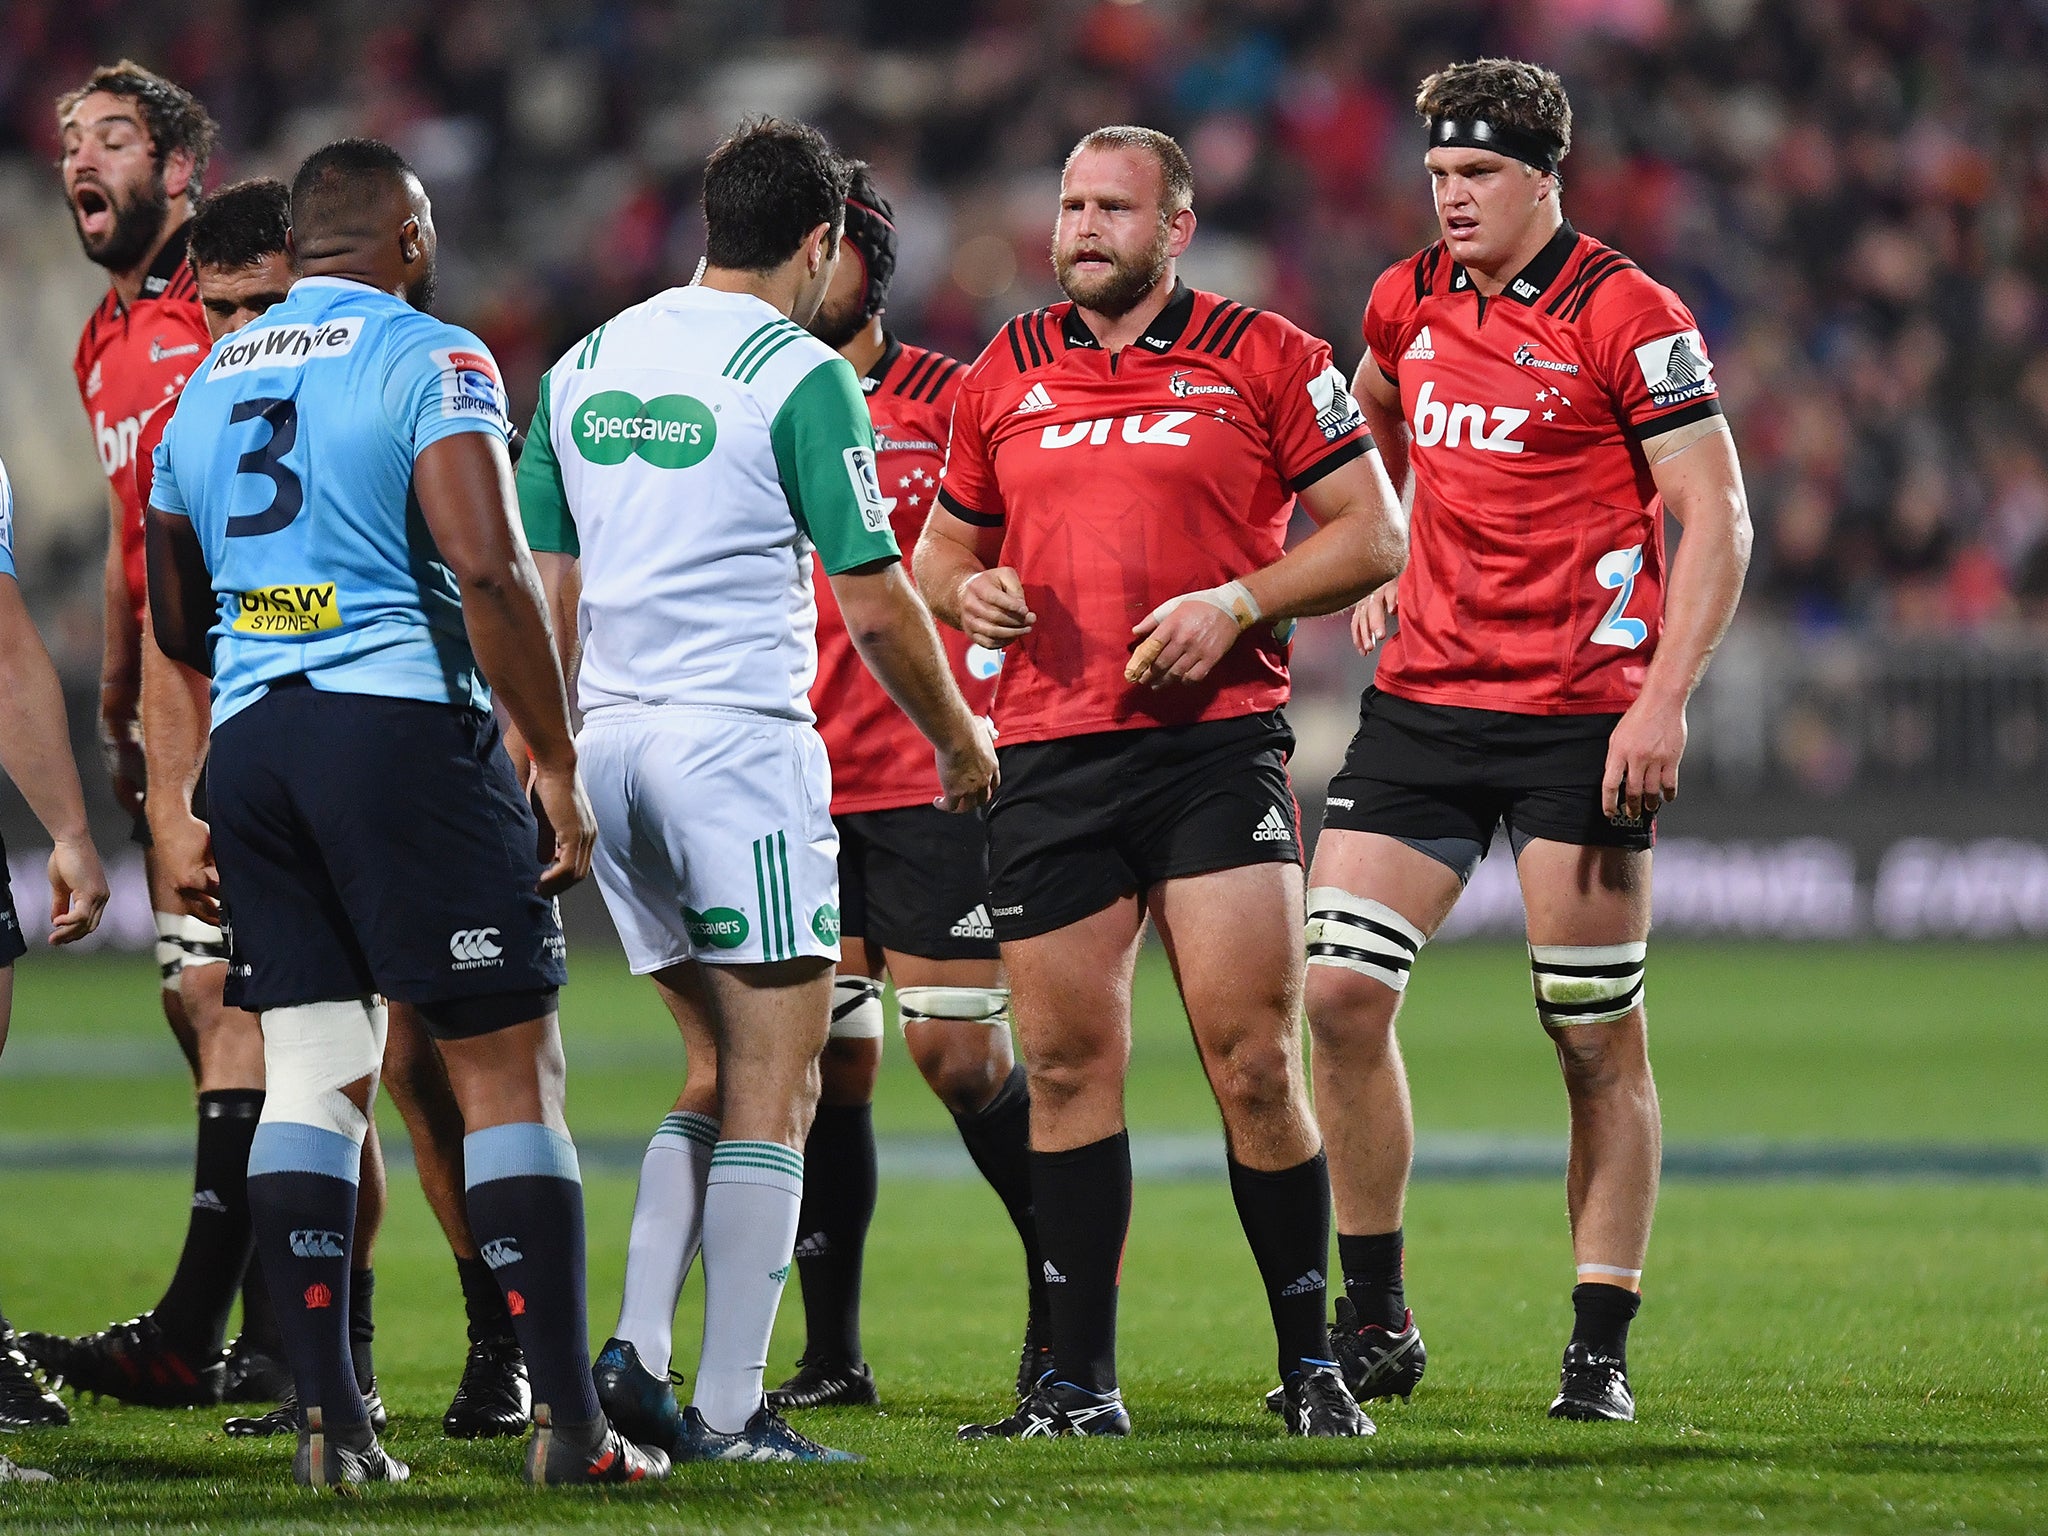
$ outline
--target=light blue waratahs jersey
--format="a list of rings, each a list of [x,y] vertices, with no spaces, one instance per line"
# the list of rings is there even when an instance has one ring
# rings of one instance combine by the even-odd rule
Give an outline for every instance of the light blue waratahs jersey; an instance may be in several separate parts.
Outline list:
[[[13,498],[11,486],[4,464],[0,464],[0,574],[16,575],[16,567],[13,555]]]
[[[303,673],[315,689],[489,707],[489,694],[467,641],[456,579],[441,559],[412,493],[413,460],[430,444],[461,431],[507,434],[506,399],[495,362],[476,337],[359,282],[318,276],[297,281],[285,302],[215,346],[187,385],[156,454],[152,506],[192,520],[220,604],[212,631],[214,724],[258,700],[280,678]]]

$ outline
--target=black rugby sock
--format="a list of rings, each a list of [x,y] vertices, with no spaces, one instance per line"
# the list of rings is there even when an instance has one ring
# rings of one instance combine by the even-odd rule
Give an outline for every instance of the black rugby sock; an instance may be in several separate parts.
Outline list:
[[[1276,1339],[1280,1377],[1284,1381],[1304,1368],[1304,1362],[1327,1363],[1329,1350],[1325,1317],[1331,1205],[1326,1155],[1322,1151],[1292,1168],[1274,1171],[1253,1170],[1230,1158],[1228,1168],[1233,1199],[1267,1293]]]
[[[514,1327],[502,1293],[489,1267],[481,1257],[464,1258],[457,1256],[455,1261],[466,1314],[468,1340],[474,1344],[489,1338],[514,1337]]]
[[[820,1104],[804,1147],[804,1175],[795,1254],[805,1312],[807,1362],[853,1365],[861,1363],[860,1304],[865,1245],[876,1205],[878,1185],[877,1156],[871,1104],[852,1106]]]
[[[1583,1344],[1595,1353],[1625,1362],[1627,1339],[1631,1323],[1639,1310],[1641,1299],[1639,1294],[1619,1286],[1597,1283],[1580,1283],[1572,1291],[1575,1322],[1571,1342]]]
[[[1404,1232],[1399,1227],[1390,1233],[1362,1235],[1338,1234],[1337,1243],[1346,1294],[1358,1314],[1360,1323],[1398,1332],[1404,1327],[1407,1315],[1404,1286]]]
[[[373,1304],[375,1285],[374,1270],[369,1268],[352,1269],[349,1278],[349,1345],[353,1371],[359,1390],[367,1395],[374,1381],[373,1342],[374,1337]]]
[[[281,1358],[284,1352],[283,1341],[261,1265],[252,1253],[251,1260],[244,1272],[240,1291],[242,1308],[241,1337],[246,1347],[266,1355]]]
[[[575,1150],[569,1138],[538,1123],[518,1121],[468,1133],[464,1143],[468,1214],[477,1242],[501,1289],[528,1367],[534,1404],[550,1407],[555,1423],[573,1433],[601,1415],[592,1378],[587,1329],[584,1203]]]
[[[199,1095],[193,1190],[184,1245],[173,1277],[153,1313],[161,1329],[174,1344],[208,1359],[220,1350],[243,1277],[250,1265],[253,1242],[247,1184],[249,1150],[266,1096],[261,1089],[205,1091]]]
[[[962,1141],[980,1173],[1002,1201],[1024,1247],[1030,1311],[1038,1317],[1045,1316],[1046,1288],[1043,1272],[1043,1255],[1033,1214],[1029,1136],[1029,1103],[1026,1071],[1020,1062],[987,1105],[974,1112],[954,1117]]]
[[[1030,1153],[1034,1214],[1039,1233],[1056,1378],[1101,1394],[1116,1389],[1116,1324],[1121,1262],[1132,1207],[1132,1174],[1128,1131],[1068,1151]]]
[[[360,1151],[342,1135],[306,1125],[279,1123],[262,1127],[255,1145],[257,1169],[246,1182],[258,1248],[301,1406],[322,1408],[327,1424],[339,1429],[366,1424],[367,1414],[357,1385],[349,1345],[350,1256],[358,1191],[351,1175],[360,1162]]]

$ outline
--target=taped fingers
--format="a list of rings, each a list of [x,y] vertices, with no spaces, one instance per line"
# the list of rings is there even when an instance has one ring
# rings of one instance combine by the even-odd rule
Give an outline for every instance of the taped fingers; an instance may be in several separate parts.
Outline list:
[[[1612,1022],[1623,1018],[1641,1003],[1644,994],[1647,945],[1646,940],[1606,946],[1529,946],[1537,1011],[1544,1026],[1554,1028],[1577,1024]]]
[[[1398,993],[1405,990],[1414,962],[1428,937],[1401,914],[1383,903],[1356,895],[1339,887],[1314,887],[1308,891],[1306,931],[1307,963],[1348,969],[1374,978]]]
[[[834,977],[828,1039],[880,1039],[884,1032],[884,1012],[881,1000],[883,987],[879,981],[863,976],[842,974]]]

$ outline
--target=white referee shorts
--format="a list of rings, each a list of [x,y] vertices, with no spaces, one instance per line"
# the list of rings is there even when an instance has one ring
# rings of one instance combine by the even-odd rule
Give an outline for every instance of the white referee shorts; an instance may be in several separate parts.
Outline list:
[[[763,963],[803,956],[839,958],[838,838],[829,813],[831,786],[827,751],[813,726],[742,712],[665,707],[614,706],[590,714],[578,742],[583,776],[599,824],[593,869],[635,975],[694,959],[715,964]]]

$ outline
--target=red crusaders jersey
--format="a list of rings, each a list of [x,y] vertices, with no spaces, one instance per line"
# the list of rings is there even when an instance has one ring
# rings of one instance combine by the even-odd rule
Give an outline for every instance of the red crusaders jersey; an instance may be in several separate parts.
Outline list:
[[[1399,585],[1399,628],[1383,649],[1375,683],[1407,700],[1536,715],[1614,713],[1634,702],[1661,631],[1665,569],[1662,505],[1639,443],[1648,437],[1721,413],[1710,362],[1693,317],[1683,303],[1624,257],[1566,224],[1497,298],[1483,299],[1440,242],[1383,273],[1372,294],[1362,327],[1374,361],[1400,389],[1415,478],[1408,563]]]
[[[821,565],[813,571],[818,613],[818,673],[810,697],[833,769],[833,815],[931,804],[940,792],[932,747],[870,674],[855,651]],[[907,553],[915,547],[936,495],[952,407],[964,370],[960,363],[942,354],[891,339],[880,361],[861,382],[876,436],[878,478],[899,547]],[[963,694],[975,713],[988,713],[1002,654],[974,646],[958,631],[941,625],[939,632]]]
[[[1261,623],[1247,632],[1202,683],[1153,689],[1124,680],[1135,624],[1169,598],[1240,577],[1279,559],[1297,493],[1373,445],[1327,346],[1279,317],[1180,285],[1145,335],[1112,358],[1068,302],[1016,318],[984,353],[960,388],[941,496],[946,509],[973,526],[1004,530],[1000,561],[1018,571],[1037,622],[1031,633],[1008,647],[995,708],[1003,744],[1245,716],[1277,708],[1288,698],[1287,648]]]
[[[145,417],[177,396],[190,374],[204,359],[211,345],[186,255],[186,230],[182,227],[172,235],[145,277],[136,303],[126,306],[111,289],[86,324],[74,358],[74,372],[104,471],[122,509],[122,551],[131,603],[139,625],[144,615],[146,588],[143,524],[147,469],[139,485],[137,470]],[[160,438],[171,411],[157,411],[153,437]]]

